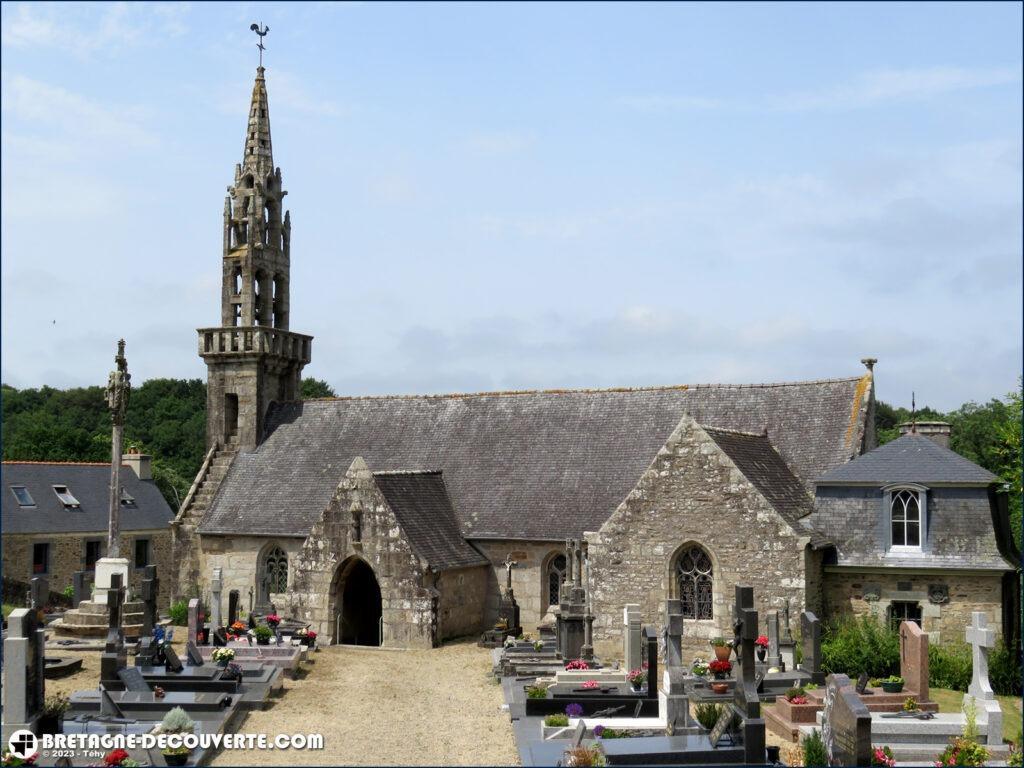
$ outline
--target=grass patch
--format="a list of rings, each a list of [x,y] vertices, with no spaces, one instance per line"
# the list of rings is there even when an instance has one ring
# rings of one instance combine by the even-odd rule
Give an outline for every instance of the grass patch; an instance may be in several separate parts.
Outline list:
[[[1016,740],[1022,727],[1022,697],[997,695],[1003,714],[1003,741],[1011,741]],[[962,707],[963,693],[951,690],[938,688],[930,688],[930,696],[939,706],[940,713],[959,713]]]

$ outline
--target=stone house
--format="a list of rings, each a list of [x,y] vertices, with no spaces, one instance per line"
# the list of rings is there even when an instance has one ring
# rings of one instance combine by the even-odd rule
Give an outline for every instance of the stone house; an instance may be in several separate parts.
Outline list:
[[[281,216],[281,171],[273,165],[265,77],[261,67],[253,91],[245,149],[225,205],[221,327],[199,329],[199,352],[209,369],[207,458],[172,527],[178,595],[205,594],[215,566],[244,607],[275,608],[311,622],[326,641],[425,647],[490,626],[496,617],[508,556],[516,562],[511,581],[528,631],[548,616],[566,573],[565,540],[585,539],[588,582],[595,615],[594,646],[598,654],[620,650],[622,605],[638,602],[644,623],[660,623],[665,598],[679,597],[687,620],[686,643],[707,649],[706,638],[731,632],[730,598],[737,583],[754,585],[759,609],[780,608],[787,598],[793,615],[806,607],[828,613],[827,582],[843,532],[817,524],[814,483],[875,448],[873,358],[860,375],[806,382],[748,385],[685,385],[629,389],[571,390],[296,400],[302,367],[311,360],[312,338],[288,330],[290,215]],[[972,606],[999,604],[999,592],[965,596]]]
[[[84,571],[91,576],[97,560],[106,555],[111,471],[109,463],[78,463],[5,461],[2,465],[2,549],[5,579],[27,584],[34,575],[47,575],[52,591],[59,592],[71,585],[75,571]],[[142,454],[126,454],[119,474],[122,491],[120,548],[122,553],[133,565],[129,577],[131,587],[139,587],[143,566],[153,564],[167,572],[171,569],[171,541],[170,524],[175,516],[152,479],[150,457]],[[161,602],[166,603],[172,590],[164,584],[161,588]]]

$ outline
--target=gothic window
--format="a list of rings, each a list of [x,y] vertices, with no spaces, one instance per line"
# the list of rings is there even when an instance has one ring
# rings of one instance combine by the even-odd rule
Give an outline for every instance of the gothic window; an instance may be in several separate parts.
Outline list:
[[[288,566],[286,553],[279,547],[275,546],[266,554],[264,569],[265,581],[268,593],[283,593],[287,591]]]
[[[675,571],[684,618],[693,619],[713,619],[713,570],[711,560],[707,552],[698,545],[690,545],[681,552],[677,558]]]
[[[906,489],[891,492],[890,510],[891,528],[891,547],[899,547],[919,549],[921,545],[922,515],[920,498],[917,491]]]
[[[547,585],[548,605],[553,606],[558,605],[560,601],[560,592],[561,586],[566,577],[567,567],[567,562],[565,556],[560,554],[552,558],[548,564],[547,573]]]

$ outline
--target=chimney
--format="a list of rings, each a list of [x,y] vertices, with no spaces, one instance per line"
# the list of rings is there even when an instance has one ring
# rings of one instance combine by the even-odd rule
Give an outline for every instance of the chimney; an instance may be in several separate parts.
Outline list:
[[[122,464],[127,466],[134,471],[140,480],[152,480],[151,456],[139,453],[130,453],[122,455]]]
[[[900,434],[903,435],[914,433],[927,438],[939,445],[949,450],[950,446],[951,425],[947,422],[935,421],[918,421],[916,422],[906,422],[899,425]]]

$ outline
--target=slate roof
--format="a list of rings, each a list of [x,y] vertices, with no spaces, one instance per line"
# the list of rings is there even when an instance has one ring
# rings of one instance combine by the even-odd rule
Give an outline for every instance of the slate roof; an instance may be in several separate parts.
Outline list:
[[[441,469],[464,538],[502,538],[526,540],[559,540],[598,529],[629,492],[686,413],[702,424],[748,432],[765,432],[788,466],[809,491],[815,479],[858,453],[870,376],[776,385],[727,385],[455,395],[346,398],[273,404],[267,416],[267,437],[254,453],[238,453],[199,529],[201,534],[258,531],[267,535],[306,536],[329,502],[338,482],[356,456],[362,456],[370,468]]]
[[[822,475],[817,481],[817,485],[851,484],[849,483],[883,485],[902,482],[929,484],[986,484],[1000,482],[995,475],[949,449],[941,446],[930,439],[917,434],[906,434]]]
[[[805,487],[787,465],[765,435],[718,429],[701,425],[706,432],[787,523],[799,533],[811,537],[814,548],[828,545],[828,541],[801,519],[813,512],[813,501]]]
[[[374,472],[373,479],[395,514],[413,549],[431,565],[441,570],[488,564],[488,560],[461,537],[459,526],[440,470],[424,472]]]
[[[21,462],[2,462],[2,530],[4,534],[25,533],[87,533],[106,532],[108,527],[110,464]],[[135,505],[121,505],[120,528],[125,531],[167,528],[174,514],[153,481],[141,481],[131,468],[122,465],[120,472],[121,485],[135,500]],[[53,485],[66,485],[71,493],[80,503],[80,508],[66,508],[58,499],[53,489]],[[26,486],[36,506],[21,507],[10,488],[13,484]]]

